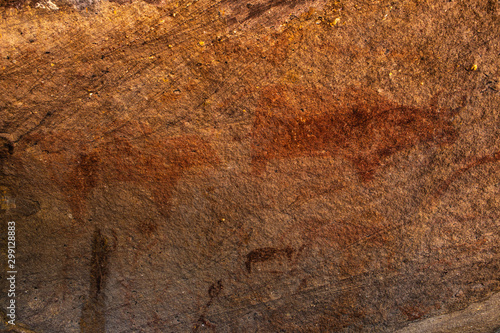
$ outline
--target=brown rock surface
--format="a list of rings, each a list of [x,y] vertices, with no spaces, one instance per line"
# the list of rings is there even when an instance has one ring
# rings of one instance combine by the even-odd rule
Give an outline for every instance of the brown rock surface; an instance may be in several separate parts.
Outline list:
[[[177,1],[8,0],[0,2],[0,183],[2,320],[0,330],[16,332],[492,332],[499,329],[500,264],[500,5],[494,0],[311,1],[307,0]],[[7,221],[16,221],[16,326],[6,325]]]

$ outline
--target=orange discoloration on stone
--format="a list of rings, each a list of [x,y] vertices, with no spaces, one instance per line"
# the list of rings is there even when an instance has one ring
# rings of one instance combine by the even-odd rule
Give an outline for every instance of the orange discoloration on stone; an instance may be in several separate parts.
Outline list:
[[[451,112],[447,112],[430,107],[426,108],[407,107],[393,102],[370,90],[354,88],[336,92],[306,88],[302,86],[292,86],[278,85],[267,87],[262,91],[252,133],[252,162],[255,172],[259,173],[263,171],[270,160],[291,158],[303,156],[339,156],[351,162],[357,171],[362,181],[369,181],[386,158],[395,153],[412,147],[420,143],[449,143],[455,141],[455,132],[451,122]]]
[[[88,197],[94,189],[104,184],[110,184],[118,182],[129,182],[146,188],[151,191],[154,201],[163,215],[168,214],[169,202],[173,188],[186,169],[197,167],[214,166],[219,162],[215,152],[206,141],[196,135],[185,135],[176,137],[156,138],[144,134],[142,138],[134,137],[125,131],[116,131],[100,141],[84,142],[81,133],[52,133],[47,136],[31,136],[28,140],[37,142],[41,149],[47,153],[45,159],[53,179],[61,190],[69,204],[75,218],[80,219],[85,215]],[[71,148],[67,150],[62,147],[63,143]]]

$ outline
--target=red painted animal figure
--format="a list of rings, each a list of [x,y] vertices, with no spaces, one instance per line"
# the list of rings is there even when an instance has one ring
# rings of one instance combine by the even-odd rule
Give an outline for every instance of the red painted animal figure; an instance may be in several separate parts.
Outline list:
[[[27,140],[36,142],[47,153],[44,159],[48,165],[52,178],[61,190],[69,204],[74,217],[80,219],[86,214],[88,197],[93,190],[105,184],[111,184],[119,182],[129,182],[146,188],[151,191],[155,203],[162,214],[168,215],[170,198],[172,191],[178,180],[187,169],[197,167],[213,167],[219,163],[215,152],[206,141],[197,136],[187,135],[175,137],[157,138],[147,135],[139,139],[133,138],[131,134],[140,125],[136,124],[127,131],[119,131],[99,141],[85,141],[81,138],[86,136],[75,133],[52,133],[42,136],[32,136]],[[96,130],[95,132],[102,135],[104,131]]]
[[[252,265],[259,262],[263,262],[284,257],[286,257],[290,262],[295,251],[292,247],[281,248],[266,247],[264,248],[259,248],[254,250],[247,254],[247,259],[245,263],[246,268],[249,274],[252,272]]]
[[[254,171],[258,174],[263,173],[269,160],[286,159],[304,156],[339,156],[351,162],[363,182],[370,180],[384,159],[393,154],[421,143],[434,143],[439,144],[450,143],[455,140],[455,132],[451,122],[452,112],[440,110],[431,107],[423,108],[407,107],[390,101],[374,91],[354,88],[333,92],[294,86],[277,85],[263,89],[255,119],[252,134],[252,162]]]

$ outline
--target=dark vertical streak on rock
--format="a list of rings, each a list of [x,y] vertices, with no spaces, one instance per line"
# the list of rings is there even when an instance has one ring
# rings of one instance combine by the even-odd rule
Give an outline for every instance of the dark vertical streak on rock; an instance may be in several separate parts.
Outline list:
[[[89,294],[86,302],[83,308],[80,323],[81,333],[92,333],[105,332],[105,298],[104,291],[106,284],[108,270],[109,248],[108,239],[103,235],[99,229],[96,229],[93,237],[92,248]]]

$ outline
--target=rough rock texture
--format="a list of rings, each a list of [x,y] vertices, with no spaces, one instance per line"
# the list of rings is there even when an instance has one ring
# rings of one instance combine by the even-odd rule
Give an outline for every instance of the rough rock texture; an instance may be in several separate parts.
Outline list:
[[[16,332],[414,332],[494,332],[500,328],[500,67],[500,4],[494,0],[395,0],[391,1],[229,0],[169,1],[9,0],[0,2],[0,169],[2,330]],[[8,326],[5,321],[7,220],[17,222],[17,326]]]

